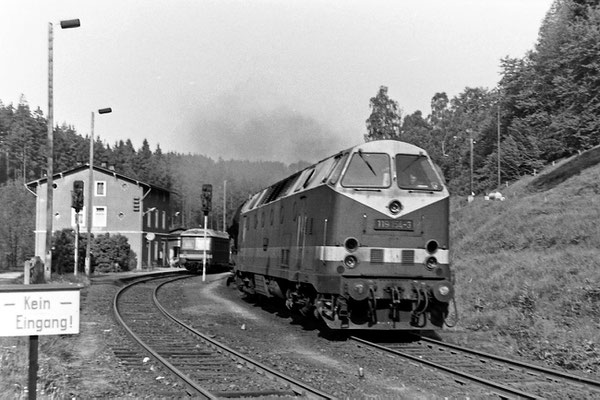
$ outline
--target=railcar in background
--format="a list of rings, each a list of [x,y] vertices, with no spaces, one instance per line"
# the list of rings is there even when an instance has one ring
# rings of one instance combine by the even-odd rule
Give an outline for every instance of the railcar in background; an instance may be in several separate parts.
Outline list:
[[[425,330],[442,328],[448,315],[450,302],[454,300],[454,289],[449,256],[449,193],[430,158],[423,149],[401,141],[381,140],[364,143],[337,153],[256,193],[242,205],[230,231],[237,233],[236,254],[232,278],[241,291],[275,300],[282,299],[290,309],[306,314],[313,313],[324,321],[330,329]]]
[[[179,264],[183,267],[192,272],[202,272],[204,256],[206,249],[206,268],[210,271],[222,270],[230,268],[230,239],[227,233],[210,229],[196,228],[185,230],[181,235],[181,246],[179,254]]]

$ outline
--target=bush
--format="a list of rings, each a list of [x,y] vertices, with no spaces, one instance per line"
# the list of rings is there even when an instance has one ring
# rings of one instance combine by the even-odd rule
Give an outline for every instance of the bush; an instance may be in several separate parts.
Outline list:
[[[74,272],[74,268],[75,230],[68,228],[54,232],[53,242],[52,263],[52,272],[58,273],[60,275]],[[81,235],[80,233],[78,244],[78,272],[84,272],[85,264],[85,258],[87,243],[87,235]],[[94,238],[92,234],[91,238],[93,243]]]
[[[97,237],[91,236],[91,259],[90,272],[114,272],[127,271],[133,268],[137,265],[136,253],[132,251],[127,238],[119,234],[111,236],[108,233]],[[63,230],[55,232],[53,242],[54,249],[52,266],[53,272],[60,274],[73,273],[74,269],[74,264],[75,232],[71,229],[63,229]],[[87,235],[80,235],[78,247],[78,270],[83,273],[85,266],[85,258],[87,243]]]
[[[98,272],[115,272],[128,271],[132,265],[137,265],[136,257],[130,246],[126,237],[118,234],[111,236],[107,233],[99,236],[94,240],[92,247],[92,251],[94,255],[94,264]]]

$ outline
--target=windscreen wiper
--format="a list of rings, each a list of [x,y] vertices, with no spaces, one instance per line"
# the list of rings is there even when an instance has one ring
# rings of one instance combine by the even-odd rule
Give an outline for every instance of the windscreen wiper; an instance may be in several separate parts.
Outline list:
[[[370,169],[374,176],[378,176],[377,175],[375,171],[369,162],[364,157],[361,150],[359,148],[358,153],[360,157],[368,167]]]

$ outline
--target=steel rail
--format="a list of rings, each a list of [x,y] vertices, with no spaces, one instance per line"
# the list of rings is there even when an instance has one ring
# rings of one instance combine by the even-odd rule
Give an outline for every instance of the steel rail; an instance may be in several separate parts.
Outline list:
[[[233,356],[247,364],[263,371],[269,376],[283,381],[291,386],[291,390],[298,395],[307,396],[312,398],[327,399],[336,399],[333,396],[307,385],[300,381],[290,377],[257,361],[254,360],[231,348],[220,343],[196,330],[178,319],[168,312],[159,302],[157,294],[159,289],[164,285],[178,279],[182,279],[185,277],[181,277],[162,283],[155,288],[153,295],[153,300],[156,306],[163,314],[166,317],[190,333],[208,343],[213,347],[221,350]]]
[[[164,278],[162,277],[149,277],[132,282],[120,289],[115,296],[113,302],[113,309],[116,319],[134,341],[142,346],[145,351],[149,353],[151,357],[161,364],[184,382],[189,390],[192,391],[192,395],[200,398],[209,399],[217,399],[217,397],[213,395],[205,389],[189,378],[182,372],[154,350],[129,328],[120,314],[118,305],[118,301],[122,294],[128,289],[138,284],[157,279]],[[182,279],[184,277],[178,277],[172,280]]]
[[[469,380],[478,384],[492,388],[502,394],[513,396],[518,396],[527,399],[543,399],[543,397],[538,396],[515,389],[509,386],[504,385],[482,378],[430,361],[387,347],[374,343],[370,342],[354,336],[350,336],[350,339],[364,344],[368,346],[412,360],[421,364],[427,365],[435,369],[441,370],[446,372]]]
[[[470,354],[487,358],[513,365],[518,367],[531,369],[551,376],[586,384],[594,387],[600,389],[600,381],[598,381],[560,371],[554,370],[533,364],[511,359],[477,350],[471,349],[425,337],[419,336],[420,340],[444,347]]]

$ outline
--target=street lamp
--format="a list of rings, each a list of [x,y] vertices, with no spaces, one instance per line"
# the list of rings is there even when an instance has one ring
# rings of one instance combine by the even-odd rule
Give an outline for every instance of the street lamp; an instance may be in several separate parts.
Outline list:
[[[94,118],[95,114],[92,110],[91,117],[91,126],[90,143],[89,166],[88,192],[87,201],[87,237],[85,263],[85,275],[89,277],[91,264],[90,256],[91,252],[91,229],[93,216],[92,211],[93,183],[93,162],[94,156],[93,152],[94,136]],[[104,114],[111,113],[112,109],[108,107],[97,110],[99,114]]]
[[[44,277],[46,281],[50,280],[51,275],[52,253],[53,197],[53,100],[53,23],[50,21],[48,33],[48,107],[47,130],[47,187],[46,229],[45,250]],[[77,19],[59,21],[62,29],[78,28],[81,20]]]

